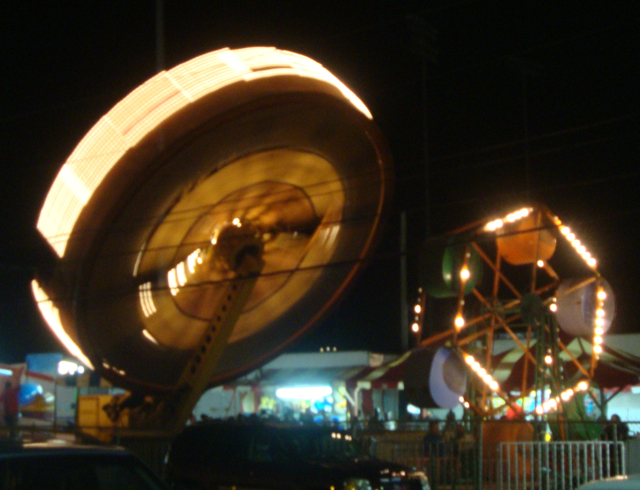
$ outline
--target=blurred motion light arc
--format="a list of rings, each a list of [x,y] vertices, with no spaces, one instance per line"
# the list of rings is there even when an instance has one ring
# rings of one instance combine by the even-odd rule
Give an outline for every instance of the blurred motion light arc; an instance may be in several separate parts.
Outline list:
[[[151,394],[174,392],[195,364],[213,366],[205,375],[211,386],[241,375],[274,357],[285,346],[308,331],[336,302],[363,267],[379,237],[393,180],[389,147],[363,102],[324,67],[308,57],[269,46],[219,50],[204,54],[149,79],[116,104],[87,133],[62,166],[42,206],[37,227],[57,257],[51,267],[37,272],[32,289],[43,318],[69,352],[87,366],[93,365],[114,385]],[[217,361],[197,363],[213,352]],[[241,295],[234,293],[251,283]]]
[[[372,120],[371,114],[361,100],[320,64],[304,56],[272,48],[255,47],[235,50],[224,49],[203,55],[157,75],[134,91],[117,105],[95,125],[73,152],[61,169],[47,197],[39,217],[37,227],[59,256],[63,257],[70,237],[80,213],[96,189],[124,154],[171,115],[211,93],[235,83],[277,76],[294,75],[322,81],[330,84],[351,102],[356,109]]]

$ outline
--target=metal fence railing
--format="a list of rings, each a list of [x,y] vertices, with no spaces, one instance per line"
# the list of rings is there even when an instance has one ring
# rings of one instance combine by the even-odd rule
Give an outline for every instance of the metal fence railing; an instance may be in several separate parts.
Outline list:
[[[403,438],[397,435],[379,437],[370,447],[373,456],[403,464],[424,471],[429,478],[432,489],[491,490],[566,490],[573,489],[585,482],[617,475],[623,475],[627,472],[624,442],[603,441],[553,442],[536,441],[520,442],[507,442],[496,444],[473,442],[440,442],[424,445],[422,440],[413,437]]]
[[[496,479],[497,488],[501,490],[523,489],[560,490],[574,489],[586,482],[626,473],[625,462],[625,448],[623,442],[591,441],[567,442],[512,442],[500,443],[498,451],[498,459],[495,463]]]

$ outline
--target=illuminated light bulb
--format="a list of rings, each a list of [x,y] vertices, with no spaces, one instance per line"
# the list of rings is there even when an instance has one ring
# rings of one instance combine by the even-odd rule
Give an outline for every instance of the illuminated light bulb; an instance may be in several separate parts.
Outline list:
[[[481,366],[475,359],[471,365],[472,369],[477,372],[480,368],[481,370]]]
[[[414,333],[417,333],[419,330],[419,325],[417,323],[413,323],[411,328]]]
[[[596,311],[596,316],[600,318],[603,318],[605,315],[604,309],[600,308],[599,307]]]
[[[460,275],[461,279],[465,280],[469,279],[470,275],[470,271],[465,267],[460,271]]]
[[[604,318],[600,317],[598,317],[597,319],[596,317],[595,323],[597,327],[603,327],[604,325]]]
[[[587,259],[587,264],[591,267],[595,267],[597,263],[597,262],[592,256],[591,258]]]
[[[607,297],[607,295],[605,291],[601,289],[600,288],[597,295],[598,299],[604,301]]]
[[[511,223],[519,219],[519,215],[517,213],[514,213],[507,215],[506,220],[507,221]]]
[[[591,258],[591,254],[587,251],[586,250],[583,254],[582,252],[582,256],[585,261],[587,261]]]
[[[553,359],[552,358],[550,355],[546,355],[544,359],[546,364],[550,364],[549,365],[553,363]]]
[[[577,239],[573,240],[572,241],[572,245],[577,249],[581,246],[581,242]]]
[[[561,226],[560,229],[561,233],[566,236],[571,232],[569,227],[565,226]]]
[[[594,332],[595,334],[600,336],[603,335],[604,331],[605,330],[601,327],[599,326],[595,328]]]
[[[464,403],[464,407],[468,409],[470,406],[470,404],[469,403],[465,401]]]
[[[495,223],[496,223],[496,228],[500,228],[503,227],[504,223],[501,219],[497,219]]]
[[[236,226],[238,226],[240,224],[240,220],[239,218],[235,218],[232,220],[232,224]]]
[[[582,391],[586,391],[588,388],[588,384],[586,381],[582,381],[578,383],[577,388],[578,390]]]
[[[530,208],[523,208],[520,212],[523,217],[525,217],[529,215],[532,209]]]
[[[479,376],[484,379],[487,374],[487,373],[486,369],[482,368],[481,368],[477,371]]]
[[[598,354],[602,353],[602,346],[598,344],[597,344],[593,346],[593,349],[596,354]]]
[[[459,402],[462,403],[464,403],[464,397],[462,396],[459,397]]]
[[[489,384],[490,388],[494,391],[497,391],[499,387],[499,384],[494,380],[492,380]]]
[[[572,242],[575,240],[575,234],[570,232],[566,235],[566,236],[569,241]]]
[[[463,317],[461,316],[457,316],[455,319],[455,325],[457,328],[461,328],[464,326],[465,322]]]
[[[543,260],[539,260],[537,261],[537,265],[539,268],[543,268],[544,266],[544,262]]]
[[[467,355],[465,358],[466,363],[470,365],[472,365],[475,361],[475,360],[472,355]]]
[[[557,311],[558,307],[556,303],[551,303],[549,307],[550,311],[555,312]]]
[[[568,401],[570,397],[568,393],[567,392],[563,392],[562,394],[561,392],[561,397],[563,401]]]
[[[597,335],[597,336],[594,337],[594,343],[597,344],[601,344],[603,343],[603,339],[602,337]]]
[[[574,394],[574,390],[570,388],[570,389],[567,390],[567,392],[569,396],[573,396]]]
[[[543,406],[539,405],[537,407],[536,405],[535,411],[538,415],[542,415],[544,412]]]

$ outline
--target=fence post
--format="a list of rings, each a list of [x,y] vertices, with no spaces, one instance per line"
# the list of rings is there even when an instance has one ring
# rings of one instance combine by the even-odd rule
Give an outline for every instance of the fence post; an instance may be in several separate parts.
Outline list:
[[[474,486],[474,490],[482,490],[483,484],[482,485],[483,475],[483,439],[482,435],[483,431],[483,419],[479,419],[477,426],[476,448],[477,460],[477,464],[475,465]]]

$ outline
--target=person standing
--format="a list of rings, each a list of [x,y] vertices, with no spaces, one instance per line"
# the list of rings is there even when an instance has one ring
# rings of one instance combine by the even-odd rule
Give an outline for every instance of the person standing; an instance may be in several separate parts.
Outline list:
[[[11,439],[17,439],[17,432],[19,413],[19,393],[20,389],[19,386],[12,386],[11,382],[7,381],[5,384],[4,390],[1,396],[1,400],[4,410],[4,418],[6,426],[9,428],[9,435]]]
[[[628,425],[624,422],[622,422],[620,416],[616,414],[613,414],[603,432],[602,438],[605,440],[614,441],[627,441],[629,434],[629,429]]]
[[[443,451],[443,445],[442,447],[443,438],[439,426],[439,422],[436,420],[431,420],[429,423],[429,429],[423,439],[424,453],[427,457],[431,455],[441,456]]]

